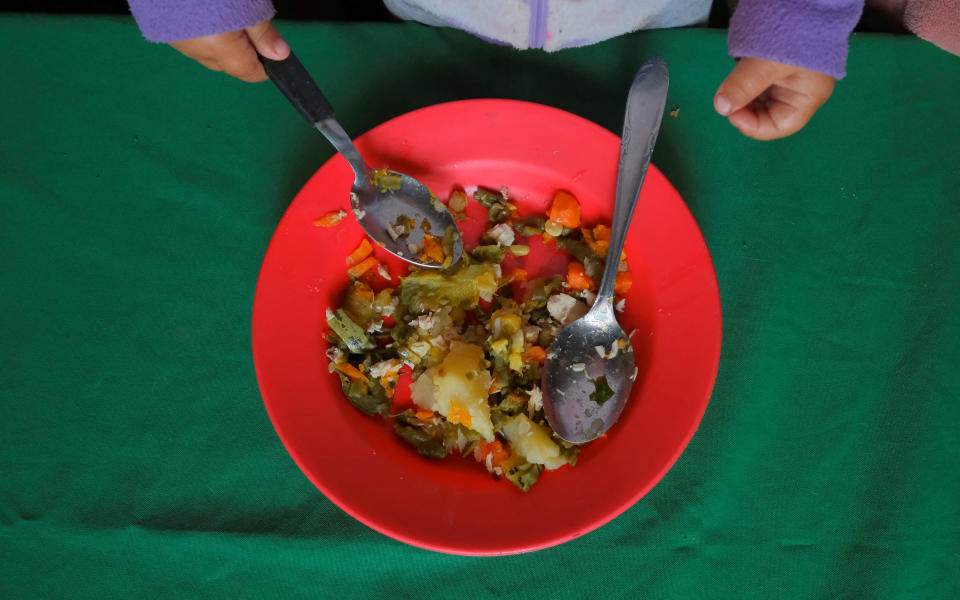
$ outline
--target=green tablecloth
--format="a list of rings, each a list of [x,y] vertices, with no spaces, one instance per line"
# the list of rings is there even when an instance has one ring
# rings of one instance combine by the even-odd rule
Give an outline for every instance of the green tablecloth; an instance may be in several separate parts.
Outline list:
[[[255,278],[271,232],[297,189],[332,152],[268,84],[250,86],[206,71],[167,48],[144,43],[130,19],[5,18],[0,19],[0,267],[0,598],[216,597],[821,598],[956,598],[960,593],[960,416],[960,315],[960,60],[914,38],[858,34],[852,41],[848,76],[805,131],[784,141],[763,144],[742,137],[710,108],[713,90],[731,66],[722,31],[696,30],[642,33],[555,55],[513,52],[461,34],[413,25],[280,24],[298,54],[320,80],[349,131],[359,133],[392,116],[436,102],[473,97],[514,97],[561,107],[618,131],[629,80],[641,59],[660,52],[671,66],[670,108],[679,107],[678,117],[666,117],[653,160],[679,189],[698,220],[715,260],[724,310],[724,345],[716,387],[700,429],[673,469],[653,491],[612,523],[578,540],[533,554],[493,559],[453,557],[405,546],[354,521],[319,493],[290,460],[264,412],[253,371],[249,329]]]

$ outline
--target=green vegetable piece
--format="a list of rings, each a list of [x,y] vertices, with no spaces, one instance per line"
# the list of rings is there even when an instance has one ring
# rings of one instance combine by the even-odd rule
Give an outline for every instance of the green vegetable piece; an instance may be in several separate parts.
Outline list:
[[[456,241],[459,237],[459,234],[453,226],[447,226],[447,227],[441,240],[441,245],[444,256],[444,260],[441,266],[445,269],[451,266],[454,254],[454,246]]]
[[[511,415],[506,414],[501,408],[499,404],[495,404],[490,407],[490,415],[493,426],[495,432],[499,432],[507,423],[510,419]]]
[[[407,323],[399,320],[390,331],[391,338],[396,342],[402,344],[407,344],[411,342],[416,335],[416,328],[411,326]]]
[[[333,330],[328,330],[325,335],[328,342],[331,346],[335,346],[342,350],[349,351],[346,345]]]
[[[539,477],[543,470],[542,465],[524,462],[506,469],[505,477],[512,483],[520,489],[525,492],[529,490]]]
[[[381,317],[374,307],[374,302],[370,297],[372,293],[367,285],[361,282],[353,280],[348,288],[343,304],[343,308],[352,321],[365,330],[373,323],[381,321]],[[360,291],[365,288],[367,295],[365,295]]]
[[[519,394],[506,394],[499,404],[500,409],[507,415],[513,416],[526,411],[527,405],[526,399],[521,397]]]
[[[474,192],[473,199],[483,207],[488,209],[495,205],[506,205],[506,200],[501,193],[483,188],[479,188]]]
[[[402,182],[402,175],[385,169],[381,169],[374,172],[371,178],[372,184],[382,193],[399,190]]]
[[[444,307],[471,309],[476,307],[481,296],[489,297],[497,291],[498,281],[496,273],[497,265],[487,264],[473,264],[468,267],[456,270],[453,274],[426,269],[414,272],[404,278],[399,287],[400,303],[409,314],[421,314],[428,311],[434,311]]]
[[[541,217],[534,217],[518,222],[514,224],[514,229],[518,235],[526,237],[537,235],[541,235],[544,231],[545,219]]]
[[[608,400],[614,395],[614,391],[610,387],[605,376],[601,376],[596,379],[589,379],[595,385],[595,391],[590,394],[590,399],[600,405],[604,404]]]
[[[474,195],[474,200],[487,209],[488,213],[488,221],[491,223],[499,223],[504,222],[510,218],[512,214],[511,206],[503,194],[482,188],[478,188]]]
[[[458,444],[462,439],[465,443],[462,454],[466,455],[476,444],[484,441],[483,436],[476,432],[459,424],[454,424],[444,420],[443,429],[443,443],[448,453],[452,452],[454,448],[459,448]]]
[[[492,263],[499,264],[504,258],[506,254],[506,248],[498,245],[481,245],[469,251],[471,258],[478,262],[485,263]]]
[[[604,267],[604,261],[595,256],[587,256],[583,261],[585,273],[596,282],[599,282],[602,278]]]
[[[340,375],[342,390],[352,404],[359,410],[369,416],[379,415],[383,417],[388,417],[391,402],[383,388],[374,380],[367,381],[359,380],[353,380],[341,373]]]
[[[571,466],[575,466],[577,462],[580,450],[579,446],[570,448],[561,449],[561,455]]]
[[[524,364],[524,370],[520,373],[512,373],[512,383],[519,387],[528,387],[532,385],[540,383],[541,379],[541,372],[540,365],[534,362],[528,362]]]
[[[488,221],[493,224],[503,223],[510,219],[511,213],[507,207],[498,205],[493,205],[488,211]]]
[[[407,410],[397,415],[394,425],[395,433],[415,448],[419,454],[430,458],[441,459],[447,456],[449,450],[445,443],[445,428],[443,424],[429,420],[422,420],[416,417],[414,411]]]
[[[589,257],[597,258],[595,254],[585,242],[567,237],[556,238],[556,245],[558,249],[563,250],[569,253],[582,263]]]
[[[340,340],[345,344],[350,352],[358,354],[375,347],[374,343],[365,330],[352,320],[348,314],[342,309],[337,309],[335,312],[328,316],[327,323]]]
[[[397,217],[396,223],[398,226],[404,228],[408,233],[417,227],[415,220],[406,214],[402,214]]]
[[[539,277],[532,280],[527,284],[527,298],[523,305],[523,310],[528,313],[545,307],[550,296],[561,289],[563,279],[560,275],[556,275],[549,278]]]
[[[397,218],[395,222],[390,225],[396,235],[395,239],[407,236],[416,228],[417,224],[412,218],[405,214],[401,214]]]
[[[577,462],[580,450],[580,446],[576,444],[566,441],[554,434],[551,439],[561,448],[561,456],[573,467]],[[545,421],[543,424],[548,425]]]
[[[584,269],[587,275],[598,282],[602,277],[604,261],[584,242],[577,239],[565,237],[555,239],[557,248],[566,251],[584,265]]]

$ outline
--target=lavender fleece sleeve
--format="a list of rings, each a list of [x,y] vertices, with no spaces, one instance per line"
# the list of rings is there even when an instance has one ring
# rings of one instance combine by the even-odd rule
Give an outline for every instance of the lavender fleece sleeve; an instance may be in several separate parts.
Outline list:
[[[275,10],[270,0],[128,0],[131,11],[143,35],[148,41],[166,43],[203,36],[239,30],[270,19],[274,16]]]
[[[864,0],[740,0],[730,22],[728,37],[728,48],[731,56],[760,58],[810,69],[841,79],[845,76],[849,36],[858,21],[864,5]]]

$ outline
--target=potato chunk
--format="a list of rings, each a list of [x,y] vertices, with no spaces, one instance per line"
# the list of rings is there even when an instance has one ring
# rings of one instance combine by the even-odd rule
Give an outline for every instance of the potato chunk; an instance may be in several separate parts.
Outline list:
[[[487,400],[492,378],[486,366],[483,348],[476,345],[452,340],[448,352],[439,365],[426,370],[411,386],[412,400],[419,406],[440,413],[451,422],[460,424],[478,433],[489,443],[495,439]]]

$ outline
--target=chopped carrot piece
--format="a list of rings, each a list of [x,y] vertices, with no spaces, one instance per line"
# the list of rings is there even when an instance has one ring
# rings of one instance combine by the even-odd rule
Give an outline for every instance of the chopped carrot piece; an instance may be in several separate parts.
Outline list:
[[[526,270],[521,268],[515,268],[506,276],[512,281],[524,281],[528,278],[528,274]]]
[[[554,240],[555,238],[556,237],[546,232],[541,235],[543,244],[547,244]]]
[[[606,255],[609,244],[609,240],[601,239],[596,236],[594,230],[584,227],[581,230],[584,241],[599,257],[604,258]],[[609,230],[606,231],[607,238],[609,238]]]
[[[610,228],[604,225],[600,224],[600,225],[595,226],[592,233],[595,240],[600,241],[604,241],[609,242],[611,233]]]
[[[441,244],[436,237],[430,234],[425,234],[423,242],[423,251],[420,258],[425,262],[443,263],[445,257],[443,249]]]
[[[592,248],[595,240],[593,233],[591,229],[586,227],[581,227],[582,236],[585,242]]]
[[[358,380],[369,381],[365,375],[354,366],[347,362],[335,364],[335,368],[351,379]]]
[[[357,248],[353,250],[346,260],[347,267],[351,267],[358,264],[369,256],[370,256],[373,250],[372,246],[367,238],[363,238]]]
[[[618,272],[615,280],[614,291],[616,295],[622,295],[627,293],[632,285],[632,274],[630,270]]]
[[[570,263],[568,269],[567,282],[571,289],[578,290],[589,290],[594,288],[594,281],[586,273],[583,264],[574,261]]]
[[[378,262],[376,258],[371,256],[364,259],[359,263],[349,268],[347,272],[351,277],[358,278],[372,268],[376,266]]]
[[[419,408],[415,411],[414,415],[417,419],[424,420],[430,420],[434,418],[436,413],[433,410]]]
[[[379,378],[379,383],[384,389],[390,399],[392,400],[394,396],[396,389],[396,376],[392,377],[389,375],[385,375]]]
[[[575,197],[570,193],[564,190],[560,190],[555,193],[551,207],[548,215],[549,220],[569,228],[575,228],[580,225],[581,213],[581,208],[579,203]]]
[[[336,226],[341,222],[346,215],[346,212],[342,210],[328,212],[320,218],[314,220],[313,224],[318,227],[325,227],[327,228]]]
[[[539,346],[533,345],[526,349],[523,356],[524,360],[532,362],[541,363],[545,362],[546,358],[546,350]]]
[[[498,392],[500,388],[496,381],[493,381],[490,386],[488,390],[488,395],[491,395]]]
[[[500,467],[510,459],[510,452],[506,449],[501,441],[495,439],[495,441],[483,444],[478,447],[481,461],[485,463],[487,455],[491,455],[491,465],[494,467]]]
[[[446,418],[452,423],[460,423],[466,427],[470,427],[472,423],[472,417],[468,411],[456,404],[452,403],[450,411]]]

